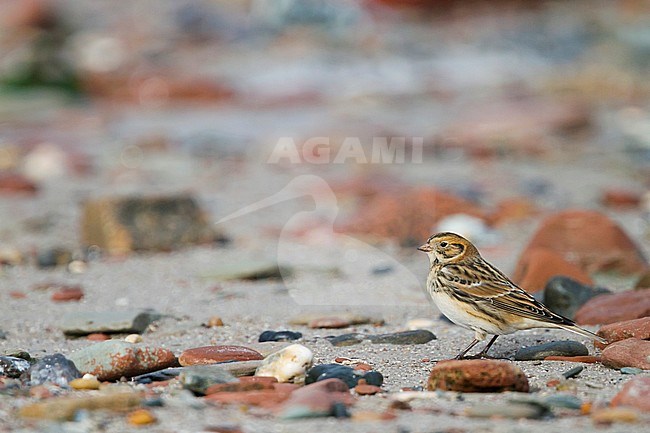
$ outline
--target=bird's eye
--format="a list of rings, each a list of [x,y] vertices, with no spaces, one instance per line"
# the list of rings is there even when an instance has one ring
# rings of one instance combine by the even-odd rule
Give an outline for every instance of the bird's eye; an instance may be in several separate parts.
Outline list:
[[[440,243],[440,245],[443,249],[444,248],[448,246],[448,242],[444,241]]]

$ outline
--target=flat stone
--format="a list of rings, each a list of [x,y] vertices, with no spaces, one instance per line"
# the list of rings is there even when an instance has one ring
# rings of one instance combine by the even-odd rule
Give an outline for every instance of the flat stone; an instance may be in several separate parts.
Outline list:
[[[161,318],[162,315],[152,310],[130,310],[128,311],[83,312],[77,312],[66,314],[62,319],[60,327],[65,335],[74,336],[80,336],[95,333],[143,333],[152,322]]]
[[[552,356],[585,356],[589,354],[587,347],[576,341],[566,340],[568,341],[556,341],[534,346],[524,347],[520,348],[515,354],[515,360],[522,361],[539,360],[543,360],[547,357]]]
[[[82,376],[82,375],[71,359],[67,358],[61,354],[54,354],[42,358],[32,365],[24,374],[22,378],[30,387],[47,383],[52,383],[61,386],[66,386],[71,381]]]
[[[613,343],[607,346],[602,353],[602,360],[603,364],[611,368],[634,367],[646,370],[650,370],[650,341],[631,338]]]
[[[376,371],[371,371],[357,370],[349,366],[337,364],[321,364],[309,369],[304,383],[309,384],[334,378],[339,379],[351,389],[358,385],[360,380],[364,380],[366,384],[379,387],[383,384],[383,375]]]
[[[0,356],[0,376],[3,376],[11,378],[19,378],[24,372],[28,370],[31,365],[29,361],[21,358],[10,356]]]
[[[334,378],[310,384],[294,391],[289,398],[278,411],[278,417],[282,419],[290,419],[309,418],[335,415],[335,407],[337,404],[350,405],[354,402],[353,398],[349,393],[348,386],[338,379]]]
[[[332,336],[324,337],[334,346],[339,347],[343,347],[355,345],[360,343],[367,339],[368,335],[357,333],[350,333],[337,336]]]
[[[284,275],[290,274],[290,269],[278,266],[277,261],[269,260],[241,259],[236,262],[220,264],[214,266],[209,270],[201,273],[200,277],[206,279],[212,279],[221,281],[238,280],[257,280],[273,278],[280,278]]]
[[[650,412],[650,377],[635,377],[626,382],[622,389],[614,397],[611,401],[611,405],[614,407],[621,406],[628,406],[636,408],[645,412]]]
[[[548,356],[543,359],[546,361],[560,361],[569,362],[590,363],[598,363],[602,361],[602,358],[598,356],[592,356],[586,355],[588,356]]]
[[[242,346],[226,345],[221,345],[217,346],[207,346],[189,349],[185,350],[179,357],[179,362],[181,366],[198,365],[211,364],[215,363],[237,361],[260,360],[264,358],[259,352]]]
[[[83,289],[79,286],[63,286],[54,291],[51,296],[51,300],[55,302],[64,302],[79,301],[84,297],[84,293]]]
[[[386,344],[405,345],[424,344],[436,339],[436,336],[431,332],[427,330],[409,330],[411,331],[406,331],[387,334],[383,334],[371,336],[368,337],[373,344]]]
[[[466,409],[464,412],[468,417],[483,418],[490,418],[495,417],[517,419],[523,418],[534,419],[538,419],[548,414],[548,410],[544,406],[530,403],[511,402],[509,403],[496,403],[476,405]]]
[[[650,317],[644,317],[642,318],[612,323],[601,327],[596,334],[607,340],[609,344],[629,338],[635,338],[643,340],[650,340]],[[596,341],[596,346],[603,349],[606,345]]]
[[[621,374],[635,375],[638,374],[643,373],[644,370],[639,368],[631,367],[622,367],[620,370]]]
[[[136,196],[92,199],[85,202],[82,209],[81,226],[82,244],[87,247],[96,246],[111,255],[122,255],[135,251],[170,251],[188,245],[214,242],[216,236],[207,213],[201,210],[196,200],[189,195],[177,195],[175,196],[145,197]]]
[[[591,413],[591,418],[595,424],[601,424],[608,425],[616,422],[635,423],[639,421],[639,414],[635,409],[626,407],[617,407],[613,408],[606,408],[597,410]]]
[[[544,291],[543,303],[554,312],[569,318],[573,320],[578,309],[590,299],[603,294],[610,293],[609,289],[597,287],[593,287],[586,285],[567,277],[561,276],[550,278],[546,284]]]
[[[432,369],[428,382],[428,390],[432,391],[437,389],[462,392],[499,392],[506,391],[529,392],[528,380],[522,370],[516,365],[505,361],[487,360],[451,360],[438,362]]]
[[[101,381],[110,381],[117,380],[123,377],[132,377],[178,365],[176,358],[172,352],[163,348],[134,344],[118,340],[108,340],[108,341],[96,343],[71,354],[70,358],[81,372],[93,374]]]
[[[231,362],[227,363],[219,364],[219,366],[229,372],[234,376],[238,377],[243,376],[248,376],[253,375],[256,371],[262,364],[262,360],[254,360],[252,361],[247,361]]]
[[[275,389],[256,390],[244,392],[221,392],[208,395],[204,397],[205,401],[212,404],[233,404],[251,406],[256,406],[266,408],[276,408],[288,399],[294,389]],[[285,386],[290,384],[281,384]]]
[[[239,378],[239,381],[228,383],[215,384],[209,387],[205,391],[206,395],[225,392],[243,392],[265,390],[273,390],[275,384],[278,384],[277,379],[270,377],[255,376],[253,377],[245,377]]]
[[[293,341],[302,338],[302,333],[298,332],[290,331],[286,330],[280,331],[274,331],[271,330],[262,332],[258,338],[258,342],[274,342]]]
[[[19,409],[18,413],[21,418],[30,418],[63,421],[72,421],[76,413],[81,410],[110,410],[123,411],[140,406],[143,397],[138,393],[130,391],[120,391],[105,394],[95,395],[85,395],[82,397],[66,397],[52,398],[45,401],[26,405]]]
[[[206,395],[206,390],[212,386],[218,384],[223,384],[238,383],[238,379],[226,370],[217,365],[196,365],[183,368],[179,376],[179,380],[184,388],[192,391],[198,394]]]
[[[590,300],[585,304],[576,312],[575,319],[577,323],[585,325],[608,324],[627,320],[631,320],[650,316],[650,289],[642,289],[631,291],[601,295]]]

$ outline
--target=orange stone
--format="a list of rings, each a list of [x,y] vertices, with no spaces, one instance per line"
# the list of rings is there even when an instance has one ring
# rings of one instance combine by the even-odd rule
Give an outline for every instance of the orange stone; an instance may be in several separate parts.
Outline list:
[[[549,280],[556,276],[563,276],[568,277],[585,285],[593,285],[593,281],[588,274],[577,266],[567,261],[559,254],[551,250],[543,248],[535,248],[526,251],[521,257],[517,265],[513,276],[513,280],[528,292],[533,293],[543,290]]]

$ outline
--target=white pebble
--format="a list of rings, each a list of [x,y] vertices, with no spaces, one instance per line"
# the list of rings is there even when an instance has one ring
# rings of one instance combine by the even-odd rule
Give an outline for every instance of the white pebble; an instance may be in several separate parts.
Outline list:
[[[280,382],[294,382],[299,381],[305,377],[306,371],[312,365],[313,359],[313,354],[311,350],[306,347],[299,344],[294,344],[273,353],[264,359],[255,372],[255,376],[268,376],[275,377]]]
[[[124,341],[131,343],[139,343],[143,341],[143,339],[141,335],[137,334],[130,334],[124,338]]]

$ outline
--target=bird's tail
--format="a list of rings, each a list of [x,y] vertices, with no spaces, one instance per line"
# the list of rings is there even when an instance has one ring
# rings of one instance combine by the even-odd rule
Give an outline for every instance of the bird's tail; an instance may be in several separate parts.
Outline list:
[[[608,342],[607,340],[597,335],[574,324],[569,325],[557,325],[559,327],[566,330],[598,341],[606,345]]]

